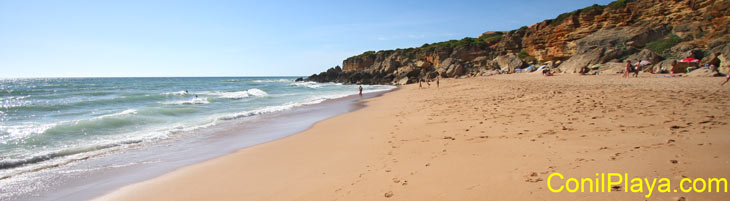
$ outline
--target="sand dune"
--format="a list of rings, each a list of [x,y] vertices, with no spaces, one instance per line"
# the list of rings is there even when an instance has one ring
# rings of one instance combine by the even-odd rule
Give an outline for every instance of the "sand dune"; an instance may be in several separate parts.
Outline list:
[[[552,193],[547,188],[547,176],[555,171],[569,177],[595,177],[596,173],[628,173],[631,177],[668,178],[675,182],[682,178],[730,177],[730,86],[720,87],[721,78],[657,78],[646,75],[638,79],[624,79],[617,75],[587,76],[564,75],[549,77],[533,74],[522,74],[460,79],[444,79],[441,86],[419,89],[417,84],[404,86],[399,90],[366,101],[369,107],[320,122],[307,131],[276,141],[244,149],[226,156],[184,168],[151,180],[125,187],[98,199],[101,200],[645,200],[646,193],[613,192],[609,193]],[[725,200],[728,193],[653,193],[649,200]]]

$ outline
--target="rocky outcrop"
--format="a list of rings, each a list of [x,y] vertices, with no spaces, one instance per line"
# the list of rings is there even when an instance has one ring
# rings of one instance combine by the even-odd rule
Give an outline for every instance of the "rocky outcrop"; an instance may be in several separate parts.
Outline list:
[[[310,77],[304,80],[341,82],[348,83],[368,83],[397,84],[404,80],[409,82],[431,78],[435,76],[454,77],[483,75],[487,72],[511,73],[516,68],[533,64],[555,66],[563,73],[577,73],[579,69],[588,65],[621,63],[625,60],[647,60],[655,65],[646,69],[656,69],[661,61],[681,59],[685,57],[694,57],[708,63],[716,63],[722,73],[730,70],[730,31],[727,26],[730,22],[730,1],[710,0],[675,1],[655,0],[619,0],[604,6],[595,5],[560,15],[553,19],[547,20],[515,30],[502,32],[494,31],[486,32],[475,38],[467,38],[423,45],[417,48],[376,51],[370,51],[348,58],[343,61],[341,70],[333,69]],[[494,71],[505,67],[510,67],[503,71]]]
[[[661,56],[648,49],[644,49],[639,52],[631,55],[626,58],[626,60],[629,60],[633,62],[640,61],[648,61],[652,63],[652,64],[656,64],[662,60]]]
[[[521,68],[527,66],[526,63],[519,58],[515,55],[510,53],[511,54],[501,55],[503,56],[498,56],[492,61],[498,65],[499,69],[506,69],[506,72],[513,72],[517,68]]]
[[[717,57],[720,63],[719,66],[719,72],[723,73],[730,74],[730,45],[726,45],[719,53],[719,56]]]

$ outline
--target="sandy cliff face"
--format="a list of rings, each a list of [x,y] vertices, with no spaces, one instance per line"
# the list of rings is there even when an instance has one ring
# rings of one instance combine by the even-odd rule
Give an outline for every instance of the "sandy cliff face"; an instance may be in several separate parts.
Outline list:
[[[548,64],[564,72],[573,73],[587,65],[621,62],[626,59],[657,60],[667,60],[693,57],[719,66],[722,73],[730,70],[730,52],[727,44],[730,39],[728,27],[730,23],[730,0],[645,0],[631,1],[624,0],[614,2],[605,6],[596,5],[560,15],[554,19],[547,20],[515,30],[504,32],[486,32],[477,38],[468,38],[437,43],[414,48],[369,52],[348,58],[343,61],[341,73],[335,76],[312,75],[307,79],[315,81],[333,81],[349,83],[394,83],[406,80],[416,81],[419,79],[437,76],[449,77],[484,74],[491,70],[498,69],[510,72],[531,64],[539,65]]]

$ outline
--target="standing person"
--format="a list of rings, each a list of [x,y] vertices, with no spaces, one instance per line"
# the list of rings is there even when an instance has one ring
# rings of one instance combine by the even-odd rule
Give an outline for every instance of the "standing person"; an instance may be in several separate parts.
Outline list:
[[[419,88],[422,88],[422,82],[421,78],[418,78]]]
[[[677,60],[673,60],[671,64],[671,66],[670,73],[673,74],[674,74],[674,70],[676,65],[677,65]]]
[[[634,77],[638,77],[639,72],[641,68],[641,61],[637,61],[636,65],[635,66],[634,73]]]
[[[628,78],[629,76],[629,72],[631,68],[631,64],[630,60],[627,60],[626,63],[624,72],[622,76],[623,77],[624,77]]]
[[[359,88],[359,95],[362,96],[363,87],[360,85]]]
[[[437,89],[439,87],[440,83],[440,76],[437,76],[436,79]]]
[[[428,88],[430,88],[430,83],[428,78],[426,78],[424,79],[426,83]]]

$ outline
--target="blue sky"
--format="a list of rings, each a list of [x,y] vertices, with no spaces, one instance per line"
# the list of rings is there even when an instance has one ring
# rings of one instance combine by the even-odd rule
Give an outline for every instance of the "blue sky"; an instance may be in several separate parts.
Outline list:
[[[340,64],[347,57],[371,50],[417,47],[423,44],[467,37],[475,37],[484,31],[510,30],[552,18],[559,14],[594,4],[608,4],[610,0],[577,1],[573,0],[548,0],[458,1],[232,1],[215,0],[205,1],[126,0],[112,1],[68,1],[0,0],[0,77],[117,77],[140,76],[292,76],[309,75]]]

